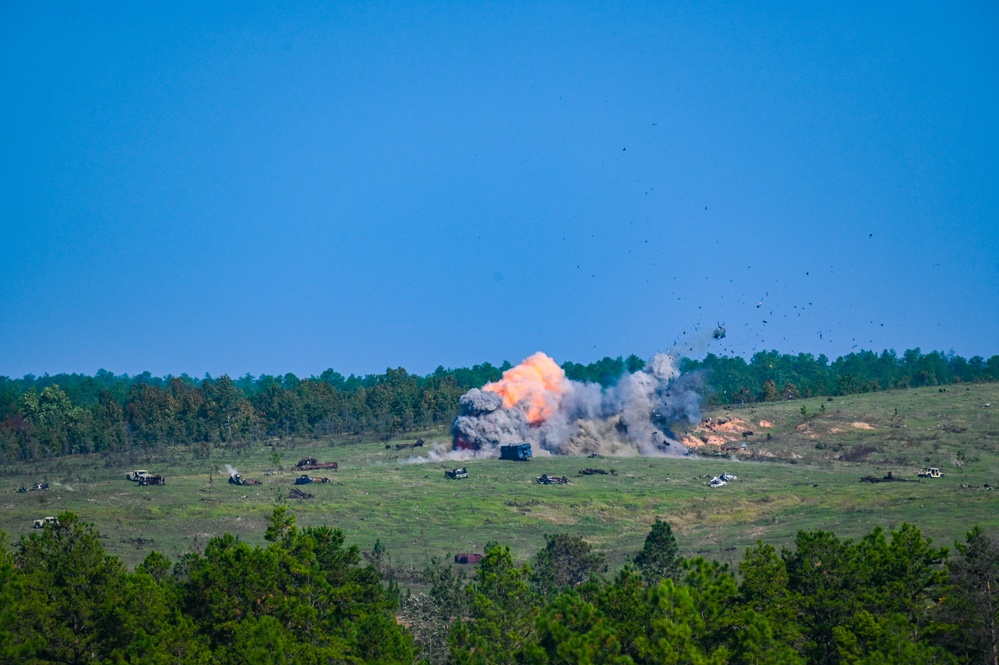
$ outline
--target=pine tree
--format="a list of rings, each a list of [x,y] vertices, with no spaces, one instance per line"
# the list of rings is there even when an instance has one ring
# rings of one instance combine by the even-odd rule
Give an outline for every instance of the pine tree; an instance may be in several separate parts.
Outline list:
[[[681,572],[682,559],[678,553],[678,546],[670,525],[666,522],[657,518],[645,540],[644,547],[635,558],[634,562],[641,572],[648,586],[656,586],[660,580],[667,578],[677,580]]]

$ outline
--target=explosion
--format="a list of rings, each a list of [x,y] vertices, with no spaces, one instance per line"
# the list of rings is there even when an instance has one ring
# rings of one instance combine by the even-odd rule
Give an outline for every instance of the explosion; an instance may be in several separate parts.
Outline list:
[[[580,455],[595,453],[624,456],[656,456],[685,454],[688,450],[669,435],[670,424],[684,420],[698,422],[700,418],[700,395],[697,390],[699,377],[695,375],[680,376],[675,356],[657,353],[643,370],[622,376],[618,383],[608,388],[569,380],[562,369],[546,354],[539,352],[504,373],[500,380],[469,391],[460,400],[460,413],[452,427],[454,449],[472,451],[478,456],[497,457],[500,444],[531,442],[537,453]]]
[[[525,410],[528,423],[536,425],[541,423],[552,415],[558,408],[562,396],[569,387],[569,382],[561,368],[549,357],[543,353],[539,352],[526,359],[519,365],[504,372],[501,380],[487,384],[482,389],[502,396],[502,407],[506,409],[519,405]]]

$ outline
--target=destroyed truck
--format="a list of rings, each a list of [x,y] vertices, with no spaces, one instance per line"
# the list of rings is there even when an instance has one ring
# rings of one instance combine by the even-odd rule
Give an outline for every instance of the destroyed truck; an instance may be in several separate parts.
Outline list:
[[[470,477],[465,467],[461,468],[457,468],[449,471],[445,471],[444,473],[447,478],[454,479],[464,479]]]
[[[939,468],[933,467],[926,467],[916,474],[921,478],[933,478],[935,479],[944,477],[944,475]]]
[[[500,447],[500,460],[523,461],[527,461],[531,459],[533,455],[532,449],[530,443],[520,443],[516,444],[507,444]]]
[[[565,476],[558,477],[556,476],[550,476],[546,474],[542,474],[542,476],[536,477],[536,482],[539,484],[549,485],[556,484],[569,484],[569,479]]]
[[[295,479],[294,484],[297,485],[302,485],[314,483],[329,483],[332,481],[327,477],[318,477],[314,478],[304,473],[301,477]]]
[[[242,478],[240,474],[234,473],[229,476],[228,483],[240,486],[250,486],[261,485],[261,481],[250,479],[246,479]]]
[[[316,458],[310,457],[302,459],[297,463],[295,468],[300,471],[325,469],[338,470],[338,462],[318,462]]]

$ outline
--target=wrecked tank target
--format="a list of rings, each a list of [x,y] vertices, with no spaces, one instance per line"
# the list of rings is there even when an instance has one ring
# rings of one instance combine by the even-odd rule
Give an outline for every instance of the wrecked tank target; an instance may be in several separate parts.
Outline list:
[[[468,391],[460,400],[460,414],[452,423],[453,449],[474,451],[481,457],[498,457],[503,446],[524,443],[532,445],[539,455],[679,456],[688,454],[688,449],[676,440],[671,427],[684,422],[698,423],[700,419],[700,374],[680,374],[678,358],[667,354],[657,354],[639,371],[624,374],[615,385],[607,386],[570,380],[554,360],[540,351],[504,373],[500,380]]]

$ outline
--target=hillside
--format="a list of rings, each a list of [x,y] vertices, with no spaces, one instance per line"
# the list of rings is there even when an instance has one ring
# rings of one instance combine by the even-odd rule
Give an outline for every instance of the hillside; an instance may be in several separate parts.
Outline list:
[[[759,539],[779,545],[789,543],[799,529],[826,529],[851,538],[880,525],[890,529],[911,521],[941,544],[950,544],[974,525],[999,529],[999,491],[986,491],[983,485],[999,486],[999,383],[926,388],[715,409],[704,414],[706,421],[675,434],[696,447],[697,458],[537,458],[526,464],[490,460],[455,463],[424,463],[432,442],[448,443],[444,431],[414,432],[403,440],[360,442],[274,440],[271,445],[217,451],[207,460],[182,447],[128,456],[81,456],[4,466],[0,478],[0,527],[13,540],[31,530],[33,520],[68,510],[97,525],[107,549],[133,566],[155,548],[171,557],[203,546],[210,537],[229,531],[252,543],[262,542],[265,520],[277,501],[288,503],[302,525],[328,524],[345,530],[347,540],[369,550],[379,538],[404,580],[433,557],[461,551],[480,551],[489,540],[509,544],[517,557],[527,558],[543,544],[545,533],[565,532],[585,536],[617,566],[638,549],[657,515],[674,525],[683,551],[729,561],[738,559],[741,549]],[[306,486],[313,499],[289,499],[295,461],[306,456],[339,461],[340,470],[310,472],[331,477],[332,483]],[[947,476],[933,481],[871,484],[859,482],[862,476],[887,474],[914,481],[919,467],[939,466]],[[141,487],[124,479],[126,472],[138,467],[167,476],[166,486]],[[226,465],[232,465],[245,477],[262,481],[259,486],[228,485]],[[541,486],[533,480],[543,473],[570,477],[570,485]],[[707,487],[707,481],[724,470],[739,478],[718,490]],[[446,480],[443,470],[465,465],[470,479]],[[423,448],[396,450],[395,443],[412,443],[419,436],[429,441]],[[615,471],[615,475],[578,475],[587,466]],[[48,482],[51,489],[18,493],[18,488]]]

